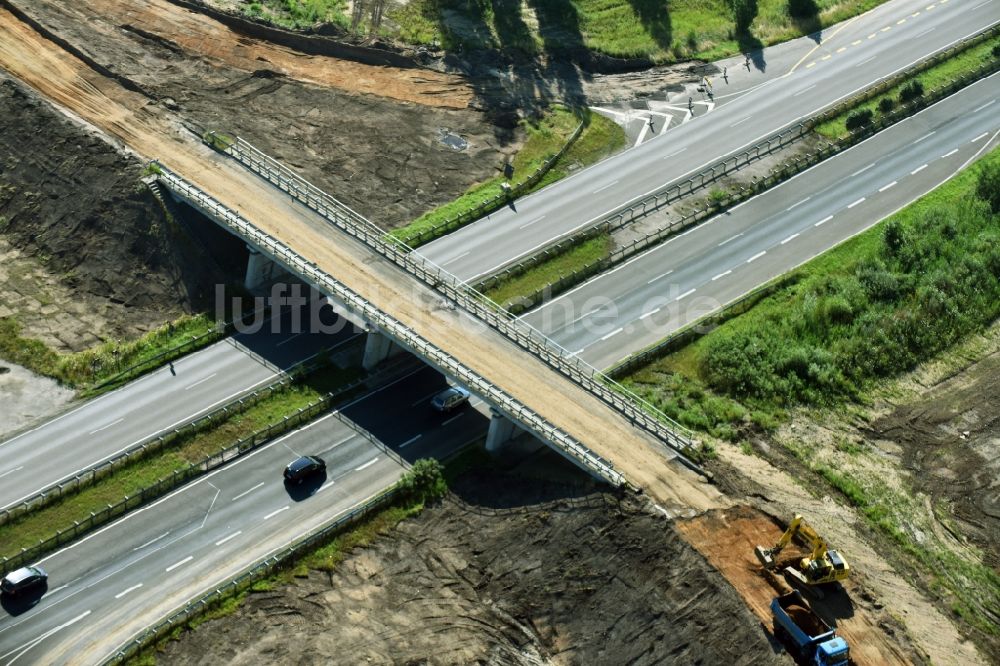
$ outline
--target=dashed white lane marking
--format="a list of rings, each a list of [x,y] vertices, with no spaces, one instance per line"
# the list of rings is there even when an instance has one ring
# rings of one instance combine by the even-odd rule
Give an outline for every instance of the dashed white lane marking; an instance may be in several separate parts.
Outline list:
[[[19,467],[9,470],[8,471],[1,474],[0,473],[0,478],[18,471],[22,470],[25,466],[19,466]]]
[[[720,247],[739,237],[743,235],[742,231],[741,233],[735,235],[721,242],[716,247]]]
[[[463,258],[468,255],[472,251],[468,251],[460,255],[440,264],[443,267],[455,262]]]
[[[789,211],[810,200],[812,196],[810,196],[788,207],[786,210]]]
[[[540,221],[545,218],[545,215],[542,215],[538,217],[525,224],[520,226],[519,229],[524,229]]]
[[[914,175],[918,173],[929,166],[925,163],[917,168],[915,170],[911,171],[910,175]]]
[[[674,300],[679,301],[696,291],[696,287],[691,289],[678,296],[678,297]]]
[[[752,116],[747,116],[733,123],[729,126],[730,128],[735,127],[752,118]]]
[[[421,438],[423,434],[418,434],[411,438],[399,446],[400,449],[404,448],[415,442]]]
[[[862,39],[858,39],[851,42],[851,46],[856,46],[862,43]]]
[[[994,99],[980,106],[973,110],[973,113],[980,111],[990,106],[996,102],[996,100]]]
[[[648,281],[647,284],[651,284],[667,276],[668,276],[674,272],[673,270],[670,270]]]
[[[891,26],[885,26],[887,27],[883,27],[880,31],[882,32],[886,32],[890,30],[891,30]]]
[[[605,341],[623,331],[625,329],[622,327],[620,327],[605,335],[600,338],[601,341]]]
[[[919,138],[913,142],[913,146],[919,143],[928,138],[936,133],[935,131],[932,131],[927,134]]]
[[[241,493],[234,497],[233,497],[231,501],[235,501],[241,498],[263,486],[265,482],[261,482],[256,485]]]
[[[220,546],[242,534],[241,529],[223,538],[216,542],[215,541],[215,546]]]
[[[662,159],[668,159],[672,157],[674,157],[686,151],[687,149],[688,148],[683,148],[681,149],[673,152],[669,154],[664,156]]]
[[[807,92],[815,88],[817,84],[814,84],[792,95],[794,97],[796,97],[806,93]]]
[[[831,220],[834,216],[830,215],[819,221],[814,224],[814,227],[818,227]]]
[[[596,194],[609,188],[615,185],[619,182],[619,180],[615,180],[591,192],[594,194]]]
[[[780,244],[783,245],[789,242],[794,239],[800,235],[799,233],[795,233],[782,240]]]
[[[893,181],[883,186],[878,190],[880,193],[885,191],[889,189],[897,184],[897,181]]]
[[[902,18],[896,22],[896,25],[901,25],[905,23],[906,23],[907,19],[906,18]]]
[[[291,508],[287,505],[266,515],[263,518],[265,521]]]
[[[957,153],[958,149],[956,148],[943,155],[942,158],[946,158],[951,156]]]
[[[29,641],[0,656],[0,660],[5,659],[10,656],[14,655],[12,659],[6,663],[7,666],[11,665],[27,652],[34,647],[50,636],[65,628],[71,626],[92,613],[92,610],[87,610],[74,618],[64,623],[50,629]]]
[[[461,419],[464,414],[465,413],[461,413],[457,415],[446,420],[442,422],[442,427],[446,426],[455,421]]]
[[[872,56],[855,65],[855,67],[859,67],[864,65],[870,62],[876,58],[876,56]]]
[[[143,586],[142,582],[126,589],[119,593],[113,596],[115,599],[119,599],[131,592],[142,587]]]
[[[969,11],[976,9],[984,5],[988,4],[993,0],[984,0],[984,2],[980,2],[980,3],[970,8]]]
[[[95,434],[102,431],[107,429],[124,421],[124,417],[95,430],[90,432],[89,434]]]
[[[747,259],[746,263],[750,263],[763,256],[766,254],[766,251],[762,251]]]
[[[866,200],[866,198],[865,197],[861,197],[847,206],[848,210],[858,205]]]
[[[373,465],[378,461],[378,457],[373,459],[354,469],[354,471],[361,471]]]
[[[175,569],[193,560],[193,556],[189,556],[184,559],[179,561],[172,565],[171,565],[165,569],[166,572],[170,572]]]
[[[205,382],[215,377],[219,373],[212,373],[212,374],[185,387],[184,390],[188,390]],[[286,340],[279,344],[283,344],[298,336],[294,336]]]
[[[133,548],[133,552],[134,551],[140,550],[164,538],[171,533],[168,531],[156,537],[137,547]]]
[[[855,177],[863,173],[871,168],[875,166],[875,163],[872,163],[868,165],[851,174],[851,177]]]
[[[989,135],[989,132],[985,132],[971,140],[971,143],[975,143]]]
[[[712,281],[715,281],[732,273],[732,269],[731,269],[719,274],[718,274],[711,278]]]
[[[872,33],[867,36],[868,41],[869,40],[873,39],[877,36],[876,33]]]
[[[915,39],[927,34],[932,31],[937,27],[935,25],[924,30],[916,35],[914,35],[913,39]]]
[[[827,54],[820,58],[820,60],[824,61],[828,60],[832,58],[832,56],[831,54]]]
[[[640,316],[640,319],[645,319],[661,311],[661,308],[655,308],[655,309],[648,312]]]

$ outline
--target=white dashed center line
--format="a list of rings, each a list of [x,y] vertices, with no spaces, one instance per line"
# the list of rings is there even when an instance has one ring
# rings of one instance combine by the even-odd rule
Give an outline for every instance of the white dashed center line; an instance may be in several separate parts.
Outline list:
[[[542,215],[519,227],[519,229],[524,229],[540,221],[545,218],[545,215]]]
[[[102,427],[90,432],[89,434],[95,434],[102,431],[107,429],[124,421],[124,417],[117,420]]]
[[[718,244],[718,247],[720,247],[739,237],[743,235],[743,233],[739,233],[723,241]]]
[[[789,242],[794,239],[800,235],[799,233],[795,233],[782,240],[780,244],[783,245]]]
[[[855,67],[859,67],[868,63],[875,59],[876,56],[872,56],[858,63]]]
[[[681,149],[673,152],[663,157],[663,159],[667,159],[683,153],[688,148],[683,148]]]
[[[377,462],[378,458],[377,457],[373,459],[355,469],[354,471],[361,471],[373,465]]]
[[[605,190],[615,185],[620,181],[616,180],[615,180],[591,192],[594,194],[596,194]]]
[[[956,148],[943,155],[942,158],[946,158],[951,156],[957,153],[958,149]]]
[[[270,513],[263,517],[265,521],[291,508],[287,505],[279,509],[274,511]]]
[[[601,337],[601,341],[605,341],[623,331],[624,329],[623,327],[619,327],[613,331]]]
[[[973,114],[984,109],[990,106],[996,102],[996,100],[994,99],[980,106],[973,110]],[[981,3],[984,4],[986,3]]]
[[[188,390],[205,382],[208,381],[217,375],[217,373],[212,373],[212,374],[185,387],[184,391]],[[290,339],[285,341],[286,342],[293,338],[288,338]]]
[[[242,531],[238,531],[231,534],[216,542],[215,541],[215,546],[220,546],[230,540],[235,538],[241,534],[242,534]]]
[[[796,97],[806,93],[816,87],[816,83],[812,85],[794,94],[793,93],[793,97]]]
[[[806,197],[806,198],[794,204],[785,210],[790,211],[802,204],[805,203],[811,199],[811,197]]]
[[[814,224],[814,227],[818,227],[831,220],[834,216],[830,215],[821,220]]]
[[[980,140],[988,136],[990,132],[985,132],[971,140],[972,143],[978,142]]]
[[[927,134],[921,137],[913,142],[913,146],[919,143],[928,138],[936,133],[935,131],[932,131]]]
[[[741,119],[730,125],[730,127],[735,127],[750,119],[753,116],[748,116]]]
[[[924,169],[927,168],[928,164],[924,164],[912,171],[910,175],[914,175],[918,173]]]
[[[731,269],[719,274],[718,274],[711,278],[712,281],[715,281],[732,273]]]
[[[696,287],[691,289],[678,296],[675,300],[678,301],[688,296],[696,291]]]
[[[446,426],[450,424],[455,421],[459,420],[464,415],[461,413],[457,415],[446,420],[442,422],[442,426]]]
[[[401,444],[399,448],[404,448],[415,442],[421,438],[423,434],[418,434],[405,442]]]
[[[875,163],[872,163],[855,172],[850,176],[853,177],[860,175],[869,169],[875,166]]]
[[[1,478],[12,473],[22,470],[24,468],[23,466],[19,466],[19,467],[9,470],[8,471],[1,474],[0,473],[0,478]]]
[[[877,191],[882,192],[883,192],[889,189],[897,184],[897,181],[893,181],[883,186]]]
[[[166,572],[170,572],[175,569],[193,560],[193,556],[189,556],[184,559],[170,566],[165,569]]]
[[[640,319],[645,319],[661,311],[661,308],[657,308],[655,309],[650,311],[640,316]]]
[[[647,284],[651,284],[673,273],[675,271],[671,270],[670,270],[648,281]]]
[[[766,251],[761,251],[748,259],[745,263],[750,263],[763,256],[766,254]]]
[[[119,593],[114,596],[115,599],[119,599],[131,592],[142,587],[144,585],[141,583],[133,586],[126,589]]]
[[[240,494],[234,497],[231,501],[235,501],[243,497],[264,485],[264,482],[261,482]]]
[[[866,199],[867,198],[863,197],[848,205],[847,208],[850,209],[858,205],[866,200]]]

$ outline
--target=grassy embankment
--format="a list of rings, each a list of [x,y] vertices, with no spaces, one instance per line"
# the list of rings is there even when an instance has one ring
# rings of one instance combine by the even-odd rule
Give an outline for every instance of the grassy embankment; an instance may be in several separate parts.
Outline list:
[[[346,30],[351,23],[346,13],[347,0],[256,0],[240,5],[240,9],[249,16],[262,19],[279,26],[292,29],[308,28],[321,23],[332,23]]]
[[[648,58],[658,63],[694,58],[712,60],[738,53],[749,46],[769,45],[795,38],[856,15],[881,4],[882,0],[759,0],[757,15],[747,36],[739,38],[728,3],[723,0],[679,0],[669,3],[646,0],[529,0],[525,3],[508,3],[496,9],[500,3],[478,2],[472,3],[459,0],[411,0],[389,9],[380,30],[383,35],[413,44],[439,44],[447,50],[486,48],[515,49],[528,54],[584,49],[617,57]],[[789,9],[791,4],[800,18],[793,18]],[[520,7],[520,13],[511,12],[511,7]]]
[[[0,318],[0,358],[21,365],[38,374],[53,378],[66,386],[78,388],[95,385],[113,378],[127,368],[142,363],[195,338],[216,331],[215,323],[211,315],[183,316],[132,341],[108,341],[88,350],[72,353],[59,353],[37,339],[22,336],[21,326],[14,317]],[[218,336],[208,336],[203,340],[206,344],[221,336],[221,332]]]
[[[556,106],[539,120],[522,122],[527,136],[524,144],[513,158],[514,176],[511,184],[516,184],[531,175],[549,158],[559,152],[580,122],[578,114],[562,106]],[[580,137],[532,190],[537,190],[568,175],[571,171],[592,164],[624,147],[626,140],[623,129],[603,116],[584,110],[588,115],[588,123]],[[423,214],[411,223],[392,232],[396,238],[409,242],[421,233],[474,208],[482,202],[502,193],[501,184],[505,179],[501,174],[491,179],[475,185],[458,198]]]
[[[1000,57],[1000,37],[986,40],[956,55],[941,63],[907,79],[879,96],[860,104],[815,128],[818,133],[831,139],[836,139],[849,134],[846,123],[851,114],[868,111],[874,116],[897,107],[904,96],[903,90],[915,82],[925,91],[947,84],[980,67],[987,61]]]
[[[277,423],[328,393],[348,384],[359,376],[359,371],[328,368],[274,393],[244,411],[201,431],[189,435],[171,447],[123,467],[78,493],[66,497],[0,527],[0,554],[10,555],[23,547],[30,547],[79,521],[141,490],[228,447],[273,423]]]
[[[623,383],[681,423],[735,441],[750,424],[773,431],[795,407],[819,421],[857,410],[891,380],[952,348],[1000,318],[1000,151],[994,150],[972,167],[882,223],[796,270],[799,279],[677,352],[632,374]],[[975,549],[938,535],[949,518],[910,491],[905,472],[862,442],[821,442],[819,437],[775,436],[781,448],[843,495],[908,564],[922,573],[927,591],[974,629],[972,635],[997,637],[1000,633],[987,609],[1000,607],[1000,579]],[[744,453],[753,451],[744,441]]]

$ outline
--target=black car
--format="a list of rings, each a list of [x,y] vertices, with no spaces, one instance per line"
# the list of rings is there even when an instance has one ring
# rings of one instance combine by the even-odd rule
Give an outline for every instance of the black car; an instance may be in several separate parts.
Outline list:
[[[34,587],[39,586],[45,583],[47,579],[47,573],[39,567],[30,566],[18,569],[9,573],[0,583],[0,590],[3,594],[13,596]]]
[[[321,458],[314,456],[303,456],[288,464],[284,471],[284,477],[286,481],[296,483],[302,483],[305,479],[314,474],[320,473],[326,471],[326,464]]]

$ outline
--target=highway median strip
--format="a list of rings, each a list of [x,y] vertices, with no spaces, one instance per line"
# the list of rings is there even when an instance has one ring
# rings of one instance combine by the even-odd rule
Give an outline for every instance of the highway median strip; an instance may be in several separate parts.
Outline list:
[[[177,487],[267,443],[277,436],[306,423],[312,418],[353,397],[367,385],[357,371],[327,367],[292,384],[284,384],[243,410],[232,410],[226,416],[183,434],[171,446],[132,460],[77,492],[63,496],[44,507],[13,519],[0,527],[0,569],[4,572],[31,562],[124,514],[163,496]]]

